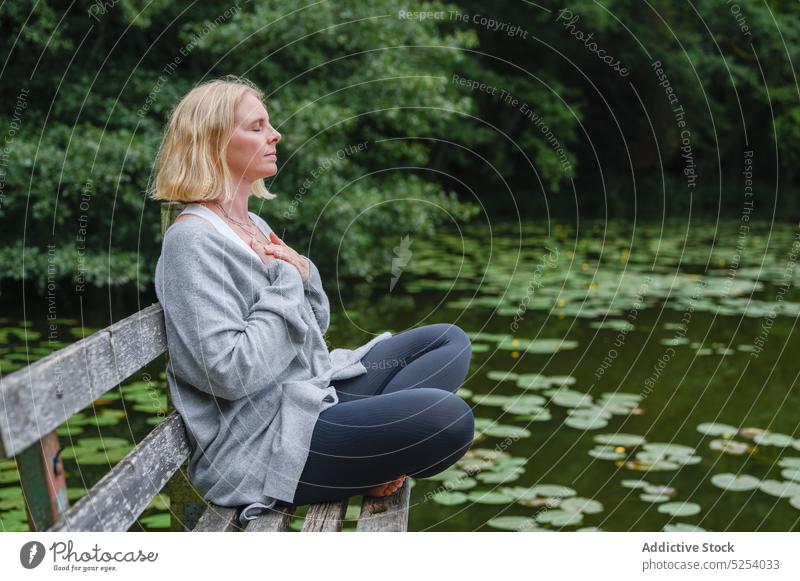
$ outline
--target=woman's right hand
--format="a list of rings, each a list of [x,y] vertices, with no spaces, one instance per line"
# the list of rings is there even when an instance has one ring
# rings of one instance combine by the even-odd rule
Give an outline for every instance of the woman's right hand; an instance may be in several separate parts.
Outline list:
[[[256,239],[252,239],[250,243],[251,248],[254,250],[261,259],[264,264],[268,264],[274,260],[278,260],[275,255],[275,252],[279,249],[280,245],[272,243],[265,244],[265,243],[257,241]]]

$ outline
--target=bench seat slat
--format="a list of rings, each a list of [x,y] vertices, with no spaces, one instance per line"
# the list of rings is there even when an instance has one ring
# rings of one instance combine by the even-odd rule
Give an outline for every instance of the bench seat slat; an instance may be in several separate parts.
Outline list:
[[[189,448],[182,419],[177,412],[173,412],[161,423],[138,445],[115,466],[82,498],[71,508],[48,530],[53,532],[83,531],[88,532],[127,531],[136,521],[154,497],[189,456]]]
[[[287,532],[296,507],[292,505],[279,504],[273,509],[266,510],[264,513],[248,523],[245,532]]]
[[[229,532],[238,531],[239,527],[237,521],[237,509],[225,507],[209,504],[208,508],[204,511],[193,531],[194,532]]]
[[[167,350],[164,316],[161,304],[155,304],[4,377],[0,383],[0,457],[13,457],[52,431]]]
[[[314,504],[309,507],[301,532],[327,532],[340,531],[341,529],[348,505],[350,499],[345,500]]]
[[[408,477],[400,489],[387,497],[376,498],[364,496],[356,529],[359,532],[405,532],[408,528],[408,516],[410,497],[410,489]]]

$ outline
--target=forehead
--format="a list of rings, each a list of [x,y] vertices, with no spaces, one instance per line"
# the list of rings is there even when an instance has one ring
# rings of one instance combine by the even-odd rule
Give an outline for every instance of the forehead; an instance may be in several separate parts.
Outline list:
[[[261,119],[268,119],[268,113],[262,102],[256,96],[251,93],[247,93],[240,101],[236,108],[235,115],[237,122],[255,121]]]

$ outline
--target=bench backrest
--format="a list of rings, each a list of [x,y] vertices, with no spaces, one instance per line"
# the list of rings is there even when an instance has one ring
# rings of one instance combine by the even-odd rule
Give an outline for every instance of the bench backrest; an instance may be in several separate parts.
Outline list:
[[[0,382],[0,456],[13,457],[27,454],[34,457],[20,463],[23,488],[41,490],[42,486],[29,480],[37,475],[47,478],[43,488],[63,498],[66,491],[58,491],[56,466],[48,478],[47,470],[34,470],[31,466],[39,455],[45,468],[51,464],[40,441],[54,437],[54,431],[63,423],[165,352],[167,348],[163,309],[156,303],[141,311],[5,377]],[[50,530],[127,530],[188,456],[189,451],[181,418],[174,411],[143,440],[71,509],[62,501],[50,520],[58,520]],[[31,525],[40,531],[48,524],[42,515],[30,515]]]
[[[66,495],[66,484],[59,455],[60,449],[55,429],[168,350],[163,309],[156,303],[136,313],[0,379],[0,458],[17,458],[31,530],[127,530],[188,456],[189,450],[181,417],[174,411],[164,420],[70,510]],[[163,203],[161,207],[161,230],[163,235],[184,206],[177,203]]]

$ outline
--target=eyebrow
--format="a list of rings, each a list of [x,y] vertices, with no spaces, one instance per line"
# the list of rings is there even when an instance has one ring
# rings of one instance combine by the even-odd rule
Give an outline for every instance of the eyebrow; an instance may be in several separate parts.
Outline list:
[[[268,120],[268,117],[262,116],[251,119],[249,122],[251,124],[260,121],[264,121]]]

